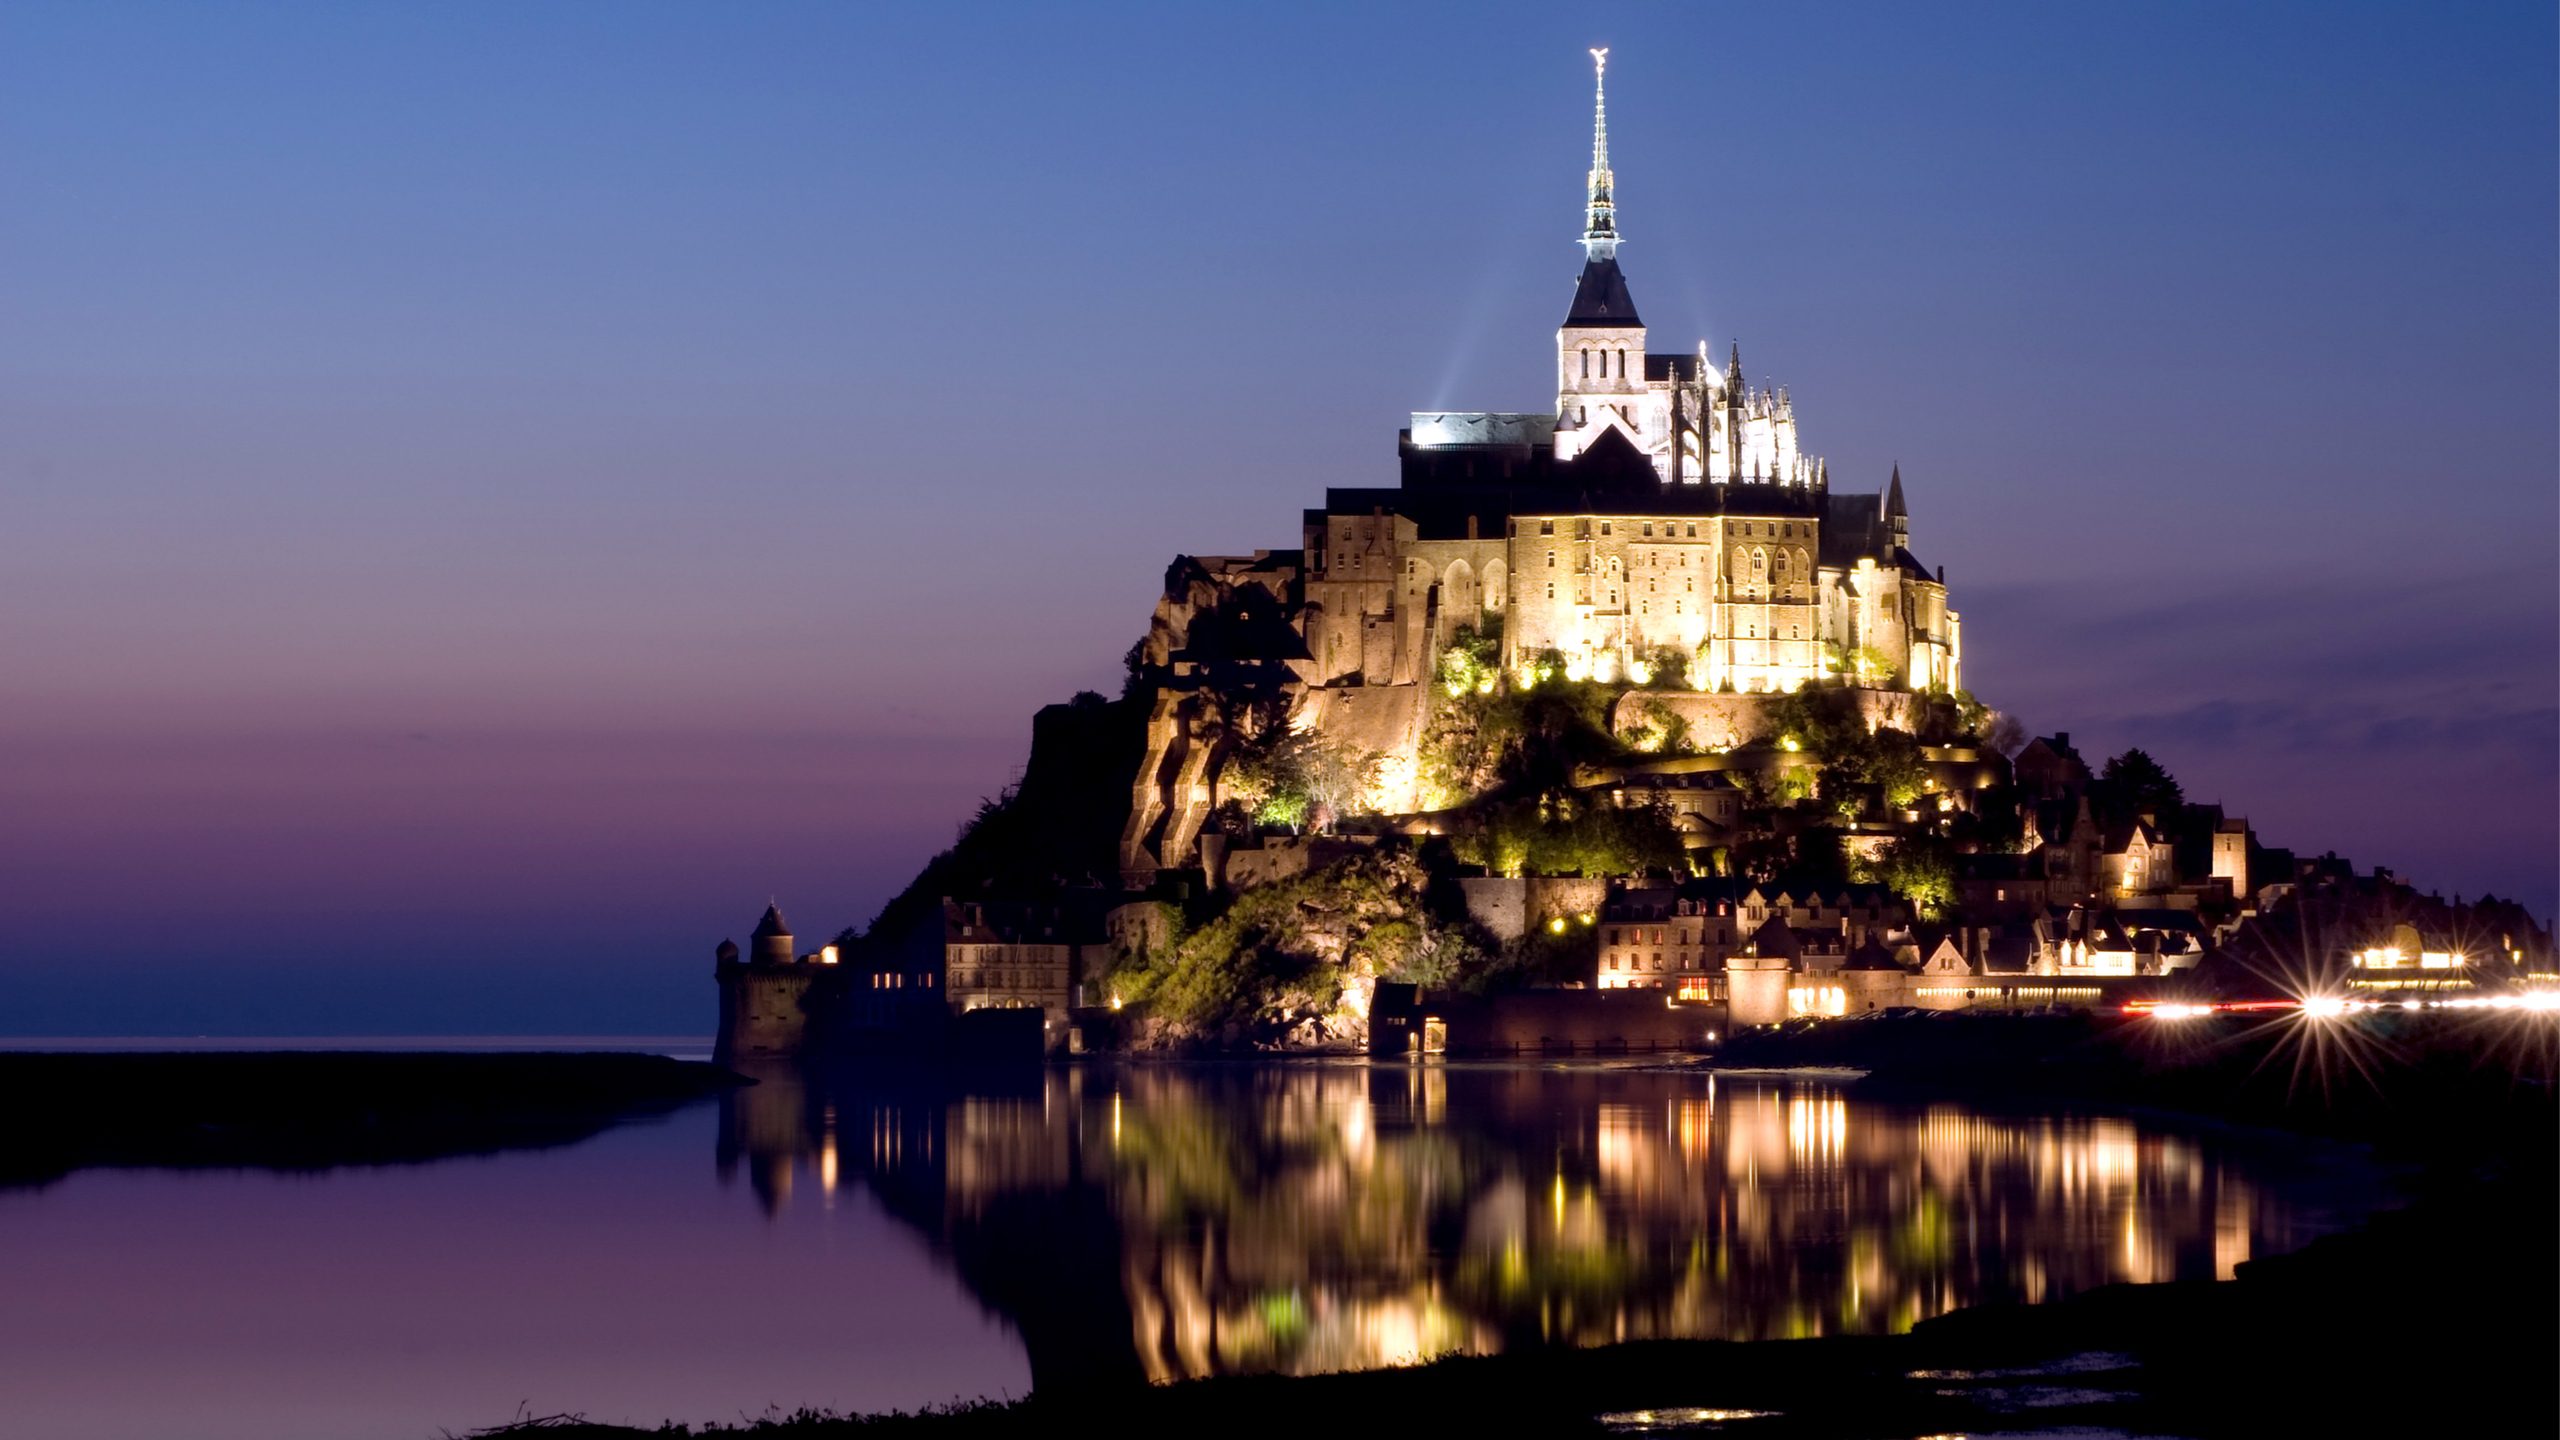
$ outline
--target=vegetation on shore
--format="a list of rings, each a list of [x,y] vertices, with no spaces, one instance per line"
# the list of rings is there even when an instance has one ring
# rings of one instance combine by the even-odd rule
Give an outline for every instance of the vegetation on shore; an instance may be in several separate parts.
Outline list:
[[[0,1161],[0,1187],[46,1185],[86,1167],[254,1168],[303,1171],[348,1166],[416,1163],[456,1156],[573,1143],[631,1116],[659,1112],[743,1083],[715,1066],[652,1055],[607,1053],[483,1054],[362,1052],[77,1054],[0,1053],[0,1092],[28,1099],[13,1108]]]

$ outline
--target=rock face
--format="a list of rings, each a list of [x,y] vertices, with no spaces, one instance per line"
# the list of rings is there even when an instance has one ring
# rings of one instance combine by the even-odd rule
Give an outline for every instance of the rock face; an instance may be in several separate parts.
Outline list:
[[[1466,940],[1430,917],[1422,900],[1427,874],[1409,854],[1361,854],[1318,872],[1247,891],[1222,915],[1178,944],[1168,962],[1144,977],[1147,1017],[1131,1027],[1130,1042],[1140,1049],[1229,1048],[1298,1049],[1364,1047],[1377,982],[1447,966]]]
[[[1196,864],[1199,831],[1218,801],[1218,775],[1253,710],[1289,717],[1305,691],[1310,663],[1295,619],[1304,599],[1296,552],[1261,551],[1246,557],[1178,557],[1169,568],[1148,632],[1131,653],[1132,686],[1150,698],[1143,756],[1138,766],[1118,851],[1123,883],[1142,890],[1160,870]]]

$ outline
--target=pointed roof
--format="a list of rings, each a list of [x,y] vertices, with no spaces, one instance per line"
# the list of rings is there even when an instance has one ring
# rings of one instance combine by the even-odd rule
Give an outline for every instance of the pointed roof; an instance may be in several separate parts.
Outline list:
[[[1893,954],[1878,942],[1871,931],[1863,943],[1851,953],[1841,968],[1856,971],[1876,971],[1899,970],[1903,967],[1894,960]]]
[[[791,933],[787,923],[781,915],[776,904],[769,904],[753,933],[753,938],[789,937]]]
[[[1611,425],[1566,467],[1573,481],[1589,495],[1656,489],[1660,482],[1652,463],[1618,426]]]
[[[1622,272],[1614,257],[1596,257],[1587,260],[1578,279],[1572,304],[1566,322],[1567,326],[1608,326],[1631,327],[1642,325]]]
[[[1898,462],[1893,467],[1891,479],[1885,502],[1884,511],[1887,517],[1897,517],[1908,516],[1899,471]]]

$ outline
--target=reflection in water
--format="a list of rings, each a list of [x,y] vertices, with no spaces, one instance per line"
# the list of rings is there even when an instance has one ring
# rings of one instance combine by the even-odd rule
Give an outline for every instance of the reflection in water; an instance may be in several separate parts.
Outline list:
[[[1990,1114],[1961,1106],[1869,1103],[1826,1082],[1638,1070],[1292,1064],[1272,1067],[1089,1067],[1027,1072],[1010,1089],[957,1094],[812,1082],[785,1070],[731,1100],[719,1134],[722,1174],[743,1167],[768,1210],[790,1204],[793,1175],[812,1175],[824,1195],[858,1178],[953,1260],[965,1283],[1022,1331],[1036,1387],[1257,1371],[1302,1373],[1411,1363],[1443,1354],[1666,1337],[1735,1339],[1888,1332],[1967,1304],[2045,1299],[2110,1282],[2225,1277],[2253,1254],[2296,1247],[2335,1217],[2277,1197],[2269,1157],[2104,1116]]]

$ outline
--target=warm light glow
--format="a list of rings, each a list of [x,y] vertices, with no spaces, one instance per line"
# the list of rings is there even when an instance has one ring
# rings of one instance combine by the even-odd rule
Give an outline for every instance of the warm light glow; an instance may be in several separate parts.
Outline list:
[[[1558,916],[1551,919],[1548,926],[1550,933],[1558,935],[1564,934],[1567,928],[1565,918]]]
[[[826,965],[835,965],[839,963],[838,948],[832,944],[822,948],[819,954],[820,963]]]
[[[2304,1013],[2314,1018],[2333,1018],[2347,1014],[2348,1002],[2341,998],[2333,996],[2314,996],[2305,998],[2302,1006]]]

